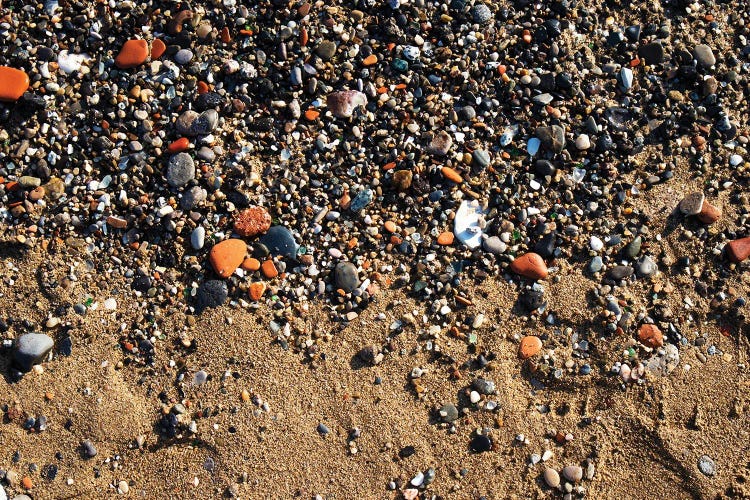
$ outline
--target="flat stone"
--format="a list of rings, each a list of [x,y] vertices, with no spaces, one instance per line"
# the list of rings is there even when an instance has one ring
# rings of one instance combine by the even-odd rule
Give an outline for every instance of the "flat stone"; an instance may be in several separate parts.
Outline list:
[[[747,259],[750,254],[750,237],[745,237],[730,242],[727,246],[726,255],[732,262],[739,263]]]
[[[698,467],[701,473],[709,477],[715,476],[715,462],[710,457],[706,455],[702,455],[698,461]]]
[[[490,163],[491,159],[489,154],[486,150],[478,149],[472,152],[472,158],[475,165],[482,169],[486,168]]]
[[[187,210],[191,210],[203,202],[207,197],[207,191],[199,186],[194,186],[184,192],[180,200],[180,205],[182,209]]]
[[[323,60],[328,61],[335,55],[336,51],[336,46],[335,42],[327,40],[323,40],[316,46],[314,50],[315,54]]]
[[[616,280],[621,280],[630,276],[634,273],[634,269],[630,266],[622,265],[618,265],[609,269],[608,273],[607,273],[610,278]]]
[[[175,126],[178,132],[184,135],[192,135],[192,129],[193,123],[198,119],[199,113],[193,110],[187,110],[180,114],[175,122]]]
[[[484,250],[494,255],[500,255],[504,253],[507,249],[507,244],[501,240],[498,236],[493,236],[483,240],[482,245]]]
[[[199,135],[208,135],[214,131],[218,124],[219,117],[218,112],[214,109],[209,109],[202,112],[192,123],[190,127],[189,134],[194,136]]]
[[[220,306],[225,302],[228,296],[228,289],[226,283],[221,280],[207,280],[200,285],[196,294],[196,305],[199,313],[206,308],[211,308]]]
[[[583,471],[582,467],[575,465],[570,465],[572,466],[567,466],[563,468],[562,473],[563,477],[572,483],[576,483],[580,482],[583,477]]]
[[[460,205],[454,220],[454,234],[461,242],[471,249],[479,247],[482,242],[481,238],[483,233],[479,223],[480,218],[484,216],[484,212],[479,202],[475,200],[465,200]]]
[[[180,49],[174,56],[174,60],[179,64],[183,65],[188,64],[192,60],[193,56],[193,52],[188,49]]]
[[[557,488],[560,484],[560,477],[558,472],[554,469],[550,468],[546,468],[543,473],[543,478],[546,484],[551,488]]]
[[[448,152],[453,144],[453,140],[451,136],[448,132],[442,130],[433,135],[430,143],[427,148],[428,153],[440,156],[445,156]]]
[[[459,418],[459,413],[457,407],[451,403],[449,403],[444,405],[439,409],[438,413],[440,417],[441,421],[448,423],[455,421]]]
[[[598,273],[603,267],[603,261],[601,257],[602,256],[594,256],[588,265],[588,271],[592,273]]]
[[[495,393],[496,388],[495,383],[491,380],[486,379],[482,378],[476,378],[472,384],[472,386],[475,390],[481,394],[486,395],[490,395]]]
[[[639,328],[638,337],[639,341],[648,347],[655,348],[661,347],[664,343],[663,338],[663,334],[657,326],[653,324],[644,324]]]
[[[366,106],[368,102],[366,95],[361,92],[353,90],[346,90],[332,93],[327,96],[327,105],[332,114],[339,118],[350,118],[353,114],[356,108]]]
[[[653,42],[641,46],[638,50],[638,54],[640,58],[644,59],[647,65],[652,65],[662,63],[665,56],[664,48],[660,42]]]
[[[510,265],[512,271],[525,277],[536,280],[546,278],[548,274],[547,267],[542,258],[542,257],[535,253],[530,252],[519,256]]]
[[[17,340],[13,354],[14,364],[23,371],[27,371],[31,370],[32,366],[43,360],[52,349],[54,345],[53,339],[47,335],[39,333],[28,333],[20,336]]]
[[[527,359],[536,355],[540,352],[543,346],[541,339],[538,336],[525,336],[521,341],[519,347],[519,357],[522,359]]]
[[[640,277],[645,277],[647,278],[652,276],[658,271],[658,267],[656,263],[649,256],[645,256],[640,259],[636,266],[636,274]]]
[[[543,148],[554,153],[561,153],[564,148],[566,143],[565,138],[565,130],[560,125],[551,125],[553,126],[537,127],[535,135],[540,140]]]
[[[220,277],[225,278],[229,277],[243,262],[247,253],[247,245],[242,239],[228,239],[220,242],[214,245],[209,254],[209,261],[215,271]]]
[[[263,207],[253,206],[240,211],[235,217],[234,226],[234,231],[238,234],[245,237],[253,237],[268,231],[272,222],[271,214]]]
[[[195,178],[195,166],[192,157],[187,153],[183,152],[173,155],[169,160],[167,168],[167,183],[172,187],[180,187],[184,186],[189,182]]]
[[[274,255],[281,255],[291,259],[296,259],[299,246],[290,230],[283,226],[273,226],[260,238],[259,242],[265,246]]]
[[[147,59],[149,55],[149,50],[147,42],[142,39],[135,39],[133,40],[129,40],[124,43],[118,55],[115,59],[115,65],[121,69],[128,69],[136,67],[144,63]]]
[[[685,196],[680,202],[678,206],[681,213],[685,215],[697,215],[701,211],[705,198],[704,194],[701,192],[694,192]]]
[[[490,451],[492,448],[492,441],[488,436],[484,435],[478,435],[473,438],[470,445],[471,450],[478,453]]]
[[[29,87],[30,81],[28,74],[24,71],[6,66],[0,66],[0,101],[12,102],[19,99]]]
[[[351,292],[360,285],[360,281],[357,268],[353,263],[346,261],[337,264],[334,275],[336,289],[341,289],[348,293]]]
[[[398,191],[404,191],[408,190],[412,183],[413,175],[412,170],[399,170],[393,173],[393,183]]]
[[[716,64],[716,59],[711,48],[707,45],[703,44],[699,44],[694,48],[693,55],[699,66],[705,69],[712,67]]]

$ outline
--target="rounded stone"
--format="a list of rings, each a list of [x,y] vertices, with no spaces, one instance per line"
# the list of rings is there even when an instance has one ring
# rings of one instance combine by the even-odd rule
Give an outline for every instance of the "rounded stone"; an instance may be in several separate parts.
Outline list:
[[[196,305],[199,313],[206,308],[211,308],[220,306],[225,302],[228,296],[228,289],[226,283],[220,280],[207,280],[200,285],[196,294]]]
[[[167,183],[172,187],[180,187],[184,186],[189,182],[195,178],[195,164],[189,154],[183,152],[173,155],[169,160],[167,168]]]
[[[448,423],[455,421],[459,418],[459,413],[457,407],[451,403],[449,403],[442,406],[438,411],[441,421]]]
[[[638,337],[639,341],[645,345],[652,348],[657,348],[662,346],[664,342],[663,339],[663,334],[657,326],[653,324],[644,324],[639,328]]]
[[[6,66],[0,66],[0,101],[4,101],[11,102],[19,99],[29,87],[30,81],[28,74],[24,71]]]
[[[247,253],[247,245],[242,239],[229,239],[220,242],[212,247],[209,256],[209,260],[213,268],[218,275],[223,278],[229,277],[242,263]]]
[[[245,237],[253,237],[268,231],[271,226],[272,219],[270,214],[265,208],[255,206],[244,209],[235,216],[234,227],[234,231],[238,234]]]
[[[478,435],[473,438],[470,444],[471,450],[478,453],[490,451],[492,448],[492,440],[488,436],[484,435]]]
[[[562,473],[563,477],[569,481],[575,483],[580,482],[583,477],[583,471],[582,467],[575,465],[570,465],[572,466],[567,466],[563,468]]]
[[[685,196],[680,202],[678,207],[681,213],[685,215],[696,215],[701,212],[705,198],[704,194],[701,192],[694,192]]]
[[[273,226],[260,238],[259,242],[263,245],[274,255],[281,255],[291,259],[296,259],[297,253],[299,247],[290,230],[283,226]]]
[[[541,350],[543,345],[541,339],[536,336],[526,336],[520,341],[519,352],[519,357],[522,359],[527,359],[538,354]]]
[[[525,277],[536,280],[539,279],[544,279],[547,277],[548,273],[547,267],[542,258],[538,254],[531,252],[518,256],[510,265],[512,271]]]
[[[352,262],[344,261],[346,262],[341,262],[336,266],[334,276],[336,288],[341,289],[348,293],[352,291],[360,285],[357,267]]]
[[[705,475],[710,477],[715,475],[715,462],[710,457],[706,455],[702,455],[698,461],[698,467],[701,473]]]
[[[136,67],[144,63],[147,59],[149,54],[149,50],[147,42],[142,39],[135,39],[133,40],[129,40],[124,43],[118,55],[115,59],[115,65],[121,69],[127,69]]]
[[[553,488],[557,488],[560,484],[560,475],[555,469],[551,468],[546,468],[543,473],[543,477],[545,482],[549,487]]]
[[[31,370],[32,366],[43,360],[52,349],[54,345],[53,339],[47,335],[39,333],[28,333],[21,336],[17,339],[13,355],[14,364],[23,371],[27,371]]]

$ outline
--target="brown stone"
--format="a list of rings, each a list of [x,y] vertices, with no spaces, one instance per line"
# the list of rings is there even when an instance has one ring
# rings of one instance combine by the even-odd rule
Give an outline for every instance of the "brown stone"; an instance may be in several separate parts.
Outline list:
[[[720,209],[711,205],[708,201],[704,200],[701,210],[697,215],[698,219],[702,222],[706,224],[711,224],[717,221],[721,218],[722,213]]]
[[[261,270],[264,276],[269,279],[278,276],[278,271],[273,261],[269,259],[263,262],[261,266]]]
[[[4,66],[0,66],[0,101],[6,101],[10,102],[18,100],[28,88],[30,82],[28,74],[21,70]]]
[[[653,324],[644,324],[639,328],[638,338],[641,343],[652,348],[657,348],[663,346],[663,334],[657,326]]]
[[[125,42],[122,47],[120,52],[116,58],[115,61],[116,66],[121,69],[127,69],[136,67],[143,63],[147,60],[149,53],[148,45],[146,41],[142,39],[133,39]]]
[[[241,211],[236,215],[234,223],[234,231],[238,234],[245,237],[251,237],[267,232],[271,225],[272,219],[266,208],[261,207],[251,207]]]
[[[542,258],[542,257],[535,253],[530,252],[517,257],[510,265],[511,269],[516,273],[531,279],[544,279],[547,277],[548,273],[547,267]]]
[[[252,300],[257,301],[262,297],[266,289],[266,286],[264,282],[255,282],[250,285],[249,290],[249,295]]]
[[[740,263],[750,256],[750,237],[743,238],[732,241],[727,245],[727,250],[726,254],[731,261],[735,263]]]
[[[247,251],[247,245],[243,240],[237,239],[229,239],[220,242],[213,246],[209,254],[209,260],[216,273],[223,278],[227,278],[238,268],[245,258]]]
[[[154,39],[151,44],[151,59],[154,60],[159,59],[163,55],[166,50],[166,45],[162,40],[158,39]]]
[[[393,173],[393,183],[397,190],[402,191],[406,191],[411,186],[413,174],[410,170],[399,170]]]
[[[440,245],[446,246],[451,245],[454,241],[454,236],[453,232],[447,231],[440,234],[437,239],[437,243]]]
[[[525,336],[521,341],[519,348],[519,357],[522,359],[527,359],[537,354],[541,351],[542,347],[542,341],[536,336]]]

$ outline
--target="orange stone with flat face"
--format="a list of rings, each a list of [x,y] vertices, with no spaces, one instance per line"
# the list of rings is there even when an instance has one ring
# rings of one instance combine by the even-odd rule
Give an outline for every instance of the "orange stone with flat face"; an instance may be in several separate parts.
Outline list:
[[[30,82],[28,74],[21,70],[4,66],[0,66],[0,101],[8,101],[10,102],[18,100],[28,88]]]
[[[121,69],[127,69],[136,67],[144,63],[147,59],[149,54],[149,50],[147,42],[141,39],[136,39],[132,40],[129,40],[123,44],[120,52],[116,58],[115,61],[116,66]]]

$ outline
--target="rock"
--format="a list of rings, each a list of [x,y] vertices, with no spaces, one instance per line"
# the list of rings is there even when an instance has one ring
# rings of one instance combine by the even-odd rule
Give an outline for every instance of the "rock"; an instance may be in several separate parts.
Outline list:
[[[597,256],[593,257],[588,266],[588,271],[593,274],[594,273],[598,273],[603,267],[603,262],[601,256]]]
[[[240,211],[235,217],[234,224],[234,232],[244,237],[253,237],[268,231],[272,222],[272,218],[268,211],[263,207],[253,206]]]
[[[195,166],[193,160],[188,153],[183,152],[173,155],[170,159],[168,163],[166,176],[169,186],[174,187],[182,187],[195,178]]]
[[[476,166],[484,170],[490,163],[491,159],[489,154],[486,150],[478,149],[472,152],[472,157],[473,161]]]
[[[115,65],[121,69],[128,69],[136,67],[144,63],[147,59],[149,55],[149,50],[147,42],[141,39],[132,39],[134,40],[129,40],[124,43],[118,55],[115,59]]]
[[[33,365],[37,364],[45,358],[52,349],[54,345],[53,339],[45,334],[37,333],[28,333],[21,336],[17,339],[13,353],[13,360],[15,365],[23,371],[30,371]]]
[[[435,134],[434,134],[428,147],[427,148],[428,153],[440,156],[445,156],[449,151],[453,142],[452,136],[447,132],[442,130]]]
[[[541,142],[543,148],[554,153],[561,153],[564,148],[566,143],[565,138],[565,130],[560,125],[553,125],[551,126],[540,127],[536,129],[535,135]]]
[[[181,65],[186,65],[192,60],[193,56],[193,52],[188,49],[180,49],[174,56],[175,62]]]
[[[473,438],[470,445],[471,450],[478,453],[490,451],[492,448],[492,441],[488,436],[484,435],[478,435]]]
[[[199,113],[193,110],[187,110],[180,114],[175,122],[175,126],[178,132],[184,135],[188,135],[193,136],[192,129],[193,124],[197,119],[200,116]]]
[[[413,174],[411,170],[399,170],[393,173],[393,183],[398,191],[404,191],[408,190],[412,183]]]
[[[441,170],[442,175],[447,179],[452,182],[459,184],[463,183],[463,179],[459,173],[454,169],[450,167],[442,167]]]
[[[576,138],[575,143],[575,145],[578,150],[586,150],[590,148],[591,144],[589,136],[586,134],[581,134]]]
[[[661,43],[657,41],[643,45],[638,50],[639,57],[645,60],[646,65],[650,65],[659,64],[663,62],[665,54],[664,48]]]
[[[518,256],[510,265],[512,271],[525,277],[536,280],[547,278],[548,272],[547,267],[542,258],[538,254],[531,252]]]
[[[489,7],[485,4],[476,4],[471,8],[471,12],[472,18],[476,23],[480,24],[484,24],[488,22],[492,19],[492,13]]]
[[[199,250],[204,247],[205,237],[205,228],[202,226],[198,226],[191,232],[191,245],[194,249]]]
[[[477,378],[472,385],[475,390],[481,394],[486,395],[490,395],[495,393],[496,387],[494,382],[490,380],[482,378]]]
[[[538,241],[534,247],[534,252],[540,255],[544,259],[553,258],[555,252],[557,237],[556,231],[552,231],[547,233]]]
[[[218,275],[223,278],[229,277],[242,263],[247,253],[247,245],[242,239],[228,239],[215,244],[211,249],[209,256],[209,260],[213,268]]]
[[[551,488],[557,488],[560,484],[560,477],[558,473],[555,469],[550,468],[546,468],[543,473],[543,478],[546,484]]]
[[[151,56],[152,60],[159,59],[163,55],[167,48],[165,43],[161,40],[157,38],[152,41],[151,46]]]
[[[705,69],[710,68],[716,64],[716,59],[711,48],[707,45],[703,44],[699,44],[694,48],[693,55],[699,66]]]
[[[377,365],[382,361],[384,357],[381,352],[380,348],[374,345],[370,345],[363,348],[359,351],[357,355],[360,360],[369,366],[373,366]]]
[[[198,186],[194,186],[184,192],[180,200],[180,205],[182,209],[189,211],[193,209],[202,203],[207,198],[207,194],[206,190]]]
[[[520,297],[520,301],[523,306],[528,312],[532,312],[545,305],[546,303],[544,297],[543,291],[539,290],[531,289],[526,289],[521,293]]]
[[[260,300],[265,292],[266,288],[266,284],[261,281],[251,283],[248,289],[248,293],[251,300],[256,301]]]
[[[536,336],[526,336],[520,341],[519,352],[519,357],[522,359],[527,359],[536,355],[541,351],[542,347],[542,341]]]
[[[99,453],[93,443],[89,440],[84,440],[81,444],[82,453],[85,458],[93,458]]]
[[[631,88],[633,84],[633,71],[629,68],[625,67],[620,70],[619,77],[623,89],[627,90]]]
[[[715,476],[715,462],[710,457],[706,455],[702,455],[698,461],[698,467],[701,473],[709,477]]]
[[[702,209],[705,198],[703,192],[694,192],[685,196],[680,202],[678,206],[681,213],[685,215],[697,215]]]
[[[630,277],[634,273],[634,269],[630,266],[624,265],[618,265],[609,269],[607,274],[611,279],[616,280],[621,280]]]
[[[199,313],[206,308],[211,308],[220,306],[225,302],[228,296],[228,289],[226,283],[220,280],[209,280],[202,283],[199,287],[196,294],[196,301],[197,309]]]
[[[625,247],[623,250],[623,255],[628,259],[634,259],[640,252],[642,244],[642,240],[641,236],[637,236],[636,238],[627,245]]]
[[[590,247],[592,251],[597,252],[603,249],[604,245],[604,244],[601,239],[596,236],[591,236],[589,242]]]
[[[704,200],[700,213],[697,216],[698,219],[705,224],[711,224],[717,221],[721,218],[722,213],[720,209],[712,205],[706,200]]]
[[[339,118],[350,118],[356,108],[367,106],[368,101],[366,95],[361,92],[353,90],[346,90],[332,93],[327,96],[327,105],[332,114]]]
[[[353,263],[346,261],[337,264],[334,272],[335,285],[337,289],[341,289],[348,293],[351,292],[360,285],[357,267]]]
[[[291,232],[285,226],[273,226],[260,238],[259,242],[265,246],[274,255],[281,255],[291,259],[297,259],[297,252],[299,247]]]
[[[464,244],[471,249],[479,247],[482,242],[482,230],[480,225],[480,221],[484,216],[484,212],[480,204],[477,200],[464,200],[456,213],[454,221],[454,235]]]
[[[648,347],[652,348],[656,348],[660,347],[664,344],[663,339],[663,334],[657,326],[653,324],[644,324],[639,328],[638,337],[639,341]]]
[[[30,81],[28,74],[24,71],[6,66],[0,66],[0,101],[12,102],[19,99],[29,87]]]
[[[731,261],[735,263],[739,263],[750,257],[750,236],[732,241],[727,245],[726,254]]]
[[[192,123],[188,132],[191,136],[202,135],[207,135],[213,132],[216,127],[217,127],[219,118],[218,112],[214,109],[209,109],[202,112]]]
[[[483,240],[482,245],[484,250],[494,255],[500,255],[504,253],[507,249],[507,244],[503,242],[500,238],[496,236],[492,236]]]
[[[459,418],[459,413],[455,405],[449,403],[444,405],[439,409],[438,413],[442,422],[451,423]]]
[[[647,278],[653,276],[657,272],[658,268],[656,263],[648,256],[644,256],[636,265],[636,274],[640,277],[645,277]]]
[[[323,60],[328,61],[335,55],[336,49],[336,44],[332,41],[326,40],[322,40],[315,48],[315,54]]]
[[[539,175],[543,177],[548,176],[552,176],[555,174],[556,170],[555,166],[551,162],[547,160],[537,160],[534,164],[534,172]]]
[[[562,473],[563,477],[572,483],[576,483],[580,482],[583,477],[583,471],[582,467],[575,465],[570,465],[572,466],[567,466],[563,468]]]

